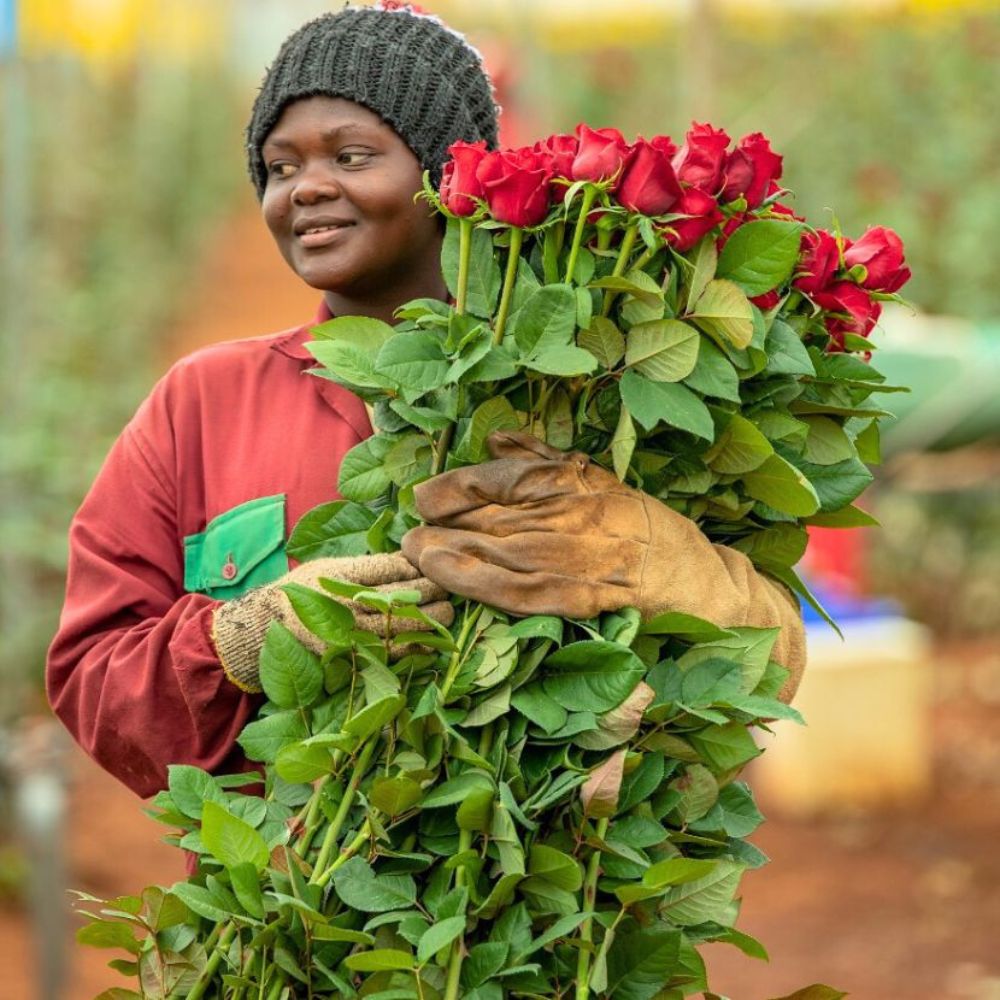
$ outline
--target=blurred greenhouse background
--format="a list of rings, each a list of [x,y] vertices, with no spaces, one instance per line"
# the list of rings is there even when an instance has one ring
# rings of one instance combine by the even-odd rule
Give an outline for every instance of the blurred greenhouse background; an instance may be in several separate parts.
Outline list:
[[[864,502],[885,524],[849,546],[818,540],[816,572],[849,568],[851,580],[830,578],[833,597],[886,599],[930,630],[931,712],[921,738],[931,772],[928,786],[890,812],[846,807],[836,818],[773,819],[773,868],[800,866],[751,883],[746,908],[773,954],[772,970],[729,955],[719,967],[735,1000],[756,1000],[815,978],[837,979],[860,1000],[1000,997],[1000,957],[996,945],[1000,869],[978,848],[1000,834],[1000,651],[1000,391],[1000,3],[957,0],[620,0],[428,0],[423,4],[472,37],[494,71],[511,143],[587,122],[680,139],[694,117],[726,128],[733,137],[762,130],[785,157],[784,178],[799,211],[820,226],[836,220],[848,236],[880,223],[900,232],[914,276],[906,291],[916,310],[886,314],[875,362],[891,379],[914,385],[885,441],[886,460]],[[61,605],[68,523],[112,441],[170,359],[210,339],[260,334],[310,318],[314,293],[296,288],[267,242],[245,173],[241,136],[256,84],[283,37],[306,18],[341,5],[313,0],[0,0],[0,334],[3,344],[0,541],[0,749],[8,768],[0,787],[0,950],[15,979],[10,997],[80,1000],[116,983],[99,953],[61,958],[57,942],[67,935],[60,865],[69,865],[68,884],[112,893],[147,883],[156,864],[166,884],[182,875],[166,848],[155,855],[133,845],[160,836],[132,801],[47,727],[41,670]],[[907,853],[924,808],[944,823],[912,859],[917,874],[892,865]],[[874,897],[846,885],[863,855]],[[901,878],[935,913],[927,925],[898,883]],[[27,962],[29,913],[47,938]],[[34,836],[54,818],[65,825],[67,838]],[[852,904],[875,922],[847,924]]]

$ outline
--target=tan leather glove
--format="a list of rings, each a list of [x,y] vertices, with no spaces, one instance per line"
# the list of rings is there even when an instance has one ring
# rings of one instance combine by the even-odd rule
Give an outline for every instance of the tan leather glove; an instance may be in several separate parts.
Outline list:
[[[545,614],[582,618],[635,605],[646,620],[668,609],[700,616],[721,626],[783,627],[771,656],[792,673],[779,696],[787,702],[795,692],[806,660],[804,630],[797,602],[785,586],[759,573],[744,554],[723,545],[711,544],[694,522],[649,496],[626,485],[581,453],[563,453],[523,433],[500,431],[489,437],[488,448],[495,460],[442,474],[415,487],[416,507],[428,525],[412,529],[403,539],[403,552],[429,578],[446,589],[520,615]]]
[[[446,626],[452,623],[454,614],[447,592],[424,576],[400,553],[354,557],[317,559],[304,563],[271,584],[250,591],[241,597],[220,605],[213,616],[212,639],[226,676],[243,691],[260,693],[259,659],[269,625],[276,620],[282,623],[307,647],[319,655],[325,650],[325,643],[302,626],[281,586],[293,583],[313,588],[333,597],[319,585],[320,577],[359,584],[380,591],[419,590],[421,609],[430,617]],[[352,610],[357,627],[383,636],[430,629],[428,625],[413,619],[393,618],[388,634],[386,616],[349,600],[334,598]],[[408,650],[404,645],[397,652]]]

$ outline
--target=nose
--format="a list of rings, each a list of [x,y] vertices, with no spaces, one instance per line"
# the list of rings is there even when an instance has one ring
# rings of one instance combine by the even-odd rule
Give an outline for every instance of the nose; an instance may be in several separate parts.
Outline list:
[[[342,195],[342,189],[334,171],[328,163],[312,160],[303,165],[295,178],[295,183],[292,193],[292,201],[297,204],[306,205],[328,200],[334,200]]]

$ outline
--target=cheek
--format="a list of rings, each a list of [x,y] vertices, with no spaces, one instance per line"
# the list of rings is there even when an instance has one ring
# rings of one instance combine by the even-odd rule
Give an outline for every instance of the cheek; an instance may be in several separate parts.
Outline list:
[[[265,190],[261,205],[262,216],[267,226],[274,236],[278,237],[284,228],[289,213],[287,200],[280,197],[272,191]]]

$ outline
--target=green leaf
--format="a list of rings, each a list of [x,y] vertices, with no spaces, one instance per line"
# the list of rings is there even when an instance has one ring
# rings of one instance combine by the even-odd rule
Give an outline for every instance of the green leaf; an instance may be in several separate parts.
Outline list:
[[[423,479],[430,473],[432,456],[432,451],[430,443],[425,435],[414,433],[404,436],[392,444],[385,456],[384,472],[395,485],[402,487],[414,481]],[[391,517],[391,512],[387,510],[382,513]]]
[[[233,890],[239,902],[250,915],[258,919],[263,919],[265,915],[263,899],[261,890],[259,873],[256,865],[249,861],[228,867]]]
[[[690,256],[693,267],[693,272],[688,284],[687,308],[689,312],[703,293],[710,280],[716,276],[718,257],[715,235],[708,235],[697,244]]]
[[[546,694],[541,684],[535,683],[521,688],[515,691],[511,698],[511,706],[550,735],[561,729],[567,722],[567,712],[557,701]]]
[[[710,725],[699,731],[689,734],[688,739],[706,761],[721,773],[741,765],[759,755],[762,751],[758,748],[746,727],[741,723],[733,721],[724,725]]]
[[[493,786],[475,787],[468,791],[458,807],[455,817],[459,829],[477,831],[485,833],[489,831],[493,808],[496,795]]]
[[[523,366],[533,371],[561,377],[572,377],[592,372],[597,366],[597,361],[589,351],[572,345],[543,348],[522,362]]]
[[[821,503],[812,482],[797,468],[775,454],[768,457],[757,469],[744,475],[742,479],[746,493],[755,499],[760,500],[780,511],[799,517],[806,517],[817,512]]]
[[[690,375],[696,365],[701,338],[698,330],[686,323],[672,319],[662,319],[634,326],[629,332],[626,344],[625,363],[650,379],[659,382],[678,382]]]
[[[278,753],[275,763],[275,769],[280,777],[291,784],[305,784],[330,773],[333,768],[332,760],[329,750],[320,745],[304,745],[300,743],[284,747]]]
[[[462,935],[465,929],[466,917],[463,915],[446,918],[435,923],[424,933],[419,942],[417,956],[420,965],[424,964]]]
[[[804,456],[807,461],[819,465],[832,465],[855,457],[855,450],[853,444],[842,426],[830,417],[818,415],[803,416],[803,421],[808,424],[808,434],[805,444]]]
[[[616,292],[624,292],[647,305],[652,306],[662,305],[664,298],[664,293],[655,280],[641,270],[633,269],[623,276],[607,276],[591,282],[588,287]]]
[[[791,524],[777,524],[772,527],[758,531],[734,542],[732,547],[747,554],[757,566],[767,571],[777,567],[792,567],[804,556],[808,541],[808,533],[803,529]]]
[[[702,878],[673,887],[664,895],[659,904],[660,912],[673,922],[682,926],[690,926],[710,921],[726,924],[729,910],[744,870],[744,866],[724,859],[718,859],[714,870]]]
[[[395,949],[379,949],[375,950],[359,952],[347,957],[344,964],[353,971],[372,972],[395,970],[410,970],[414,968],[414,956],[410,953]]]
[[[406,702],[405,695],[399,695],[386,697],[366,706],[346,721],[343,726],[344,731],[362,740],[379,731],[390,721],[396,717],[405,706]]]
[[[653,888],[663,888],[698,880],[711,874],[718,863],[716,860],[703,860],[680,857],[673,857],[653,864],[643,873],[642,885]]]
[[[716,803],[702,818],[690,824],[690,829],[705,831],[723,830],[728,837],[743,838],[753,833],[764,819],[758,809],[748,786],[743,783],[734,782],[721,789]]]
[[[376,913],[407,908],[415,904],[417,892],[413,878],[408,875],[377,875],[369,864],[359,857],[352,857],[333,874],[333,882],[337,895],[345,905],[361,912]]]
[[[100,948],[122,948],[138,956],[142,950],[140,942],[136,939],[132,928],[126,924],[118,921],[100,920],[88,924],[78,929],[76,933],[77,942],[84,945]]]
[[[531,357],[546,349],[571,345],[576,323],[576,301],[572,290],[568,285],[556,284],[543,286],[530,297],[519,312],[513,331],[514,339],[523,357]]]
[[[273,763],[282,747],[305,738],[308,733],[300,711],[291,710],[264,717],[248,724],[242,731],[237,741],[251,760]]]
[[[465,373],[463,382],[468,383],[500,381],[514,376],[517,371],[515,364],[509,353],[502,347],[492,347],[484,357]]]
[[[486,442],[490,434],[500,430],[516,430],[519,426],[519,420],[509,400],[504,396],[495,396],[488,399],[477,407],[470,421],[468,435],[468,449],[471,460],[475,462],[483,461],[487,457]]]
[[[317,339],[306,342],[305,346],[314,357],[339,380],[364,388],[382,388],[387,386],[387,381],[376,370],[375,360],[382,346],[396,335],[396,329],[380,320],[361,316],[345,316],[335,318],[314,328],[312,332]]]
[[[791,326],[776,317],[766,337],[765,349],[768,356],[765,372],[771,375],[783,374],[815,376],[815,368],[808,352],[800,337]]]
[[[354,502],[339,500],[318,506],[307,513],[298,521],[286,545],[286,552],[292,558],[303,561],[324,557],[354,556],[368,553],[366,535],[378,516],[373,511]]]
[[[349,633],[355,627],[353,615],[347,607],[315,589],[298,584],[286,584],[282,588],[298,618],[309,631],[327,643],[336,644],[349,644]]]
[[[802,225],[798,223],[767,219],[746,223],[737,228],[728,239],[718,259],[717,273],[720,278],[727,278],[739,285],[748,296],[760,296],[785,283],[791,277],[799,256]]]
[[[718,798],[719,791],[716,779],[706,767],[700,764],[690,764],[685,769],[684,774],[670,783],[670,787],[681,793],[682,798],[677,808],[683,823],[687,824],[701,818],[713,807]]]
[[[683,381],[689,387],[705,395],[740,403],[738,374],[732,363],[718,347],[709,339],[703,338],[699,346],[697,362],[693,370]]]
[[[746,348],[751,343],[754,327],[752,305],[738,286],[729,281],[717,279],[710,281],[696,305],[692,315],[699,325],[717,339],[727,342],[738,349]]]
[[[593,355],[604,368],[611,370],[621,361],[625,353],[625,340],[620,330],[612,321],[604,317],[594,317],[589,324],[589,328],[581,330],[577,338],[578,346]]]
[[[677,930],[662,931],[641,930],[626,932],[618,932],[608,953],[607,968],[608,986],[607,995],[615,1000],[651,1000],[660,995],[665,983],[669,981],[676,972],[682,934]]]
[[[368,797],[374,806],[392,818],[407,811],[419,802],[423,794],[419,783],[404,775],[391,778],[380,776],[375,779]]]
[[[713,938],[716,942],[732,944],[745,954],[750,957],[769,962],[769,955],[763,944],[755,938],[749,935],[730,927],[725,929],[725,933]]]
[[[450,365],[444,353],[441,337],[429,331],[415,331],[389,340],[381,349],[376,360],[376,370],[400,388],[406,400],[411,403],[427,392],[440,387],[445,383]]]
[[[248,824],[231,814],[226,808],[215,802],[206,802],[203,811],[201,834],[202,842],[215,858],[228,867],[233,867],[246,863],[251,864],[259,871],[266,867],[269,859],[268,847],[262,836]]]
[[[616,644],[600,640],[591,640],[573,643],[552,654],[544,661],[545,675],[543,682],[545,692],[566,709],[573,711],[589,711],[600,713],[614,708],[628,696],[645,673],[645,666],[635,653]]]
[[[716,472],[729,475],[746,473],[758,468],[774,451],[771,444],[755,425],[737,413],[732,415],[713,447],[703,455],[703,460]]]
[[[483,319],[491,317],[496,307],[502,279],[499,265],[495,258],[492,237],[488,231],[475,227],[471,234],[471,248],[466,303],[466,311]],[[453,298],[457,298],[457,280],[459,260],[459,220],[449,220],[442,248],[442,269],[448,289]]]
[[[542,844],[535,843],[530,849],[528,867],[528,874],[542,878],[561,888],[570,892],[576,892],[582,887],[583,875],[580,864],[574,858],[555,848]]]
[[[779,998],[773,1000],[840,1000],[848,994],[823,984],[814,984]]]
[[[611,444],[611,450],[615,474],[623,482],[628,472],[629,466],[636,444],[637,436],[633,422],[628,410],[627,406],[621,406],[618,423]]]
[[[516,621],[510,625],[507,634],[518,639],[538,637],[549,639],[557,645],[561,645],[563,634],[563,619],[554,616],[542,615],[535,615]]]
[[[491,794],[495,794],[495,788],[491,779],[481,771],[470,771],[459,775],[436,786],[427,793],[422,803],[422,809],[430,809],[446,807],[461,802],[469,794],[478,789],[489,789]]]
[[[662,422],[710,441],[714,438],[714,424],[708,409],[698,396],[682,385],[676,383],[654,382],[630,369],[623,374],[620,384],[622,400],[629,411],[644,428],[651,430]]]
[[[147,923],[156,933],[172,928],[189,921],[190,913],[179,899],[158,886],[152,886],[142,890],[142,900],[144,917]]]
[[[215,923],[222,923],[228,920],[230,916],[229,911],[220,906],[215,895],[205,888],[185,882],[177,882],[169,890],[195,913]]]
[[[365,440],[348,451],[341,461],[338,476],[338,489],[345,498],[358,503],[366,503],[383,495],[391,485],[392,481],[384,467],[385,458],[393,443],[393,438],[377,435]]]
[[[819,498],[819,510],[825,513],[835,511],[849,504],[859,496],[873,480],[873,474],[859,458],[852,458],[832,465],[821,465],[809,463],[800,463],[799,469],[807,478]]]
[[[853,505],[850,505],[841,509],[827,513],[820,513],[813,515],[805,520],[805,524],[831,528],[849,528],[878,526],[880,522],[869,513]]]
[[[432,433],[442,430],[453,422],[450,416],[427,406],[412,406],[400,399],[393,399],[388,404],[391,410],[413,425],[428,433]],[[449,372],[449,378],[453,374]]]
[[[201,819],[204,802],[211,801],[222,804],[226,803],[226,795],[212,777],[202,769],[189,765],[168,765],[168,785],[171,797],[174,803],[183,814],[194,819]]]
[[[278,621],[272,621],[268,628],[260,659],[260,682],[269,699],[281,708],[288,709],[310,707],[317,699],[323,690],[323,671],[318,658],[301,644],[289,630]]]
[[[731,636],[733,633],[699,617],[679,612],[665,612],[640,625],[639,635],[674,635],[687,642],[695,643],[710,641]]]
[[[485,983],[496,975],[505,965],[510,946],[505,940],[478,943],[472,947],[462,966],[461,977],[462,986],[466,989],[472,989]]]

